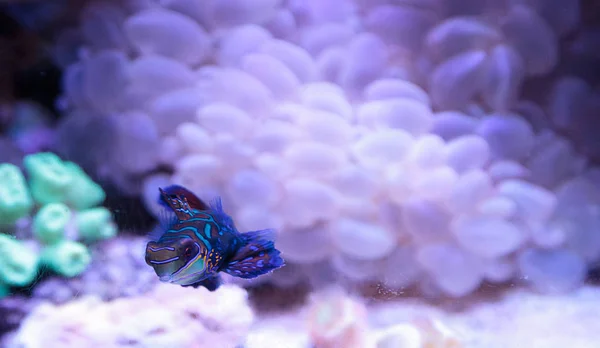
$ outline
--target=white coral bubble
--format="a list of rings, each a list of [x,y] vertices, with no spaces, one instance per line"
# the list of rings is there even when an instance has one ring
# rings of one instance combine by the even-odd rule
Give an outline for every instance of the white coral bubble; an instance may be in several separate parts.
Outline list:
[[[368,30],[375,33],[383,38],[386,43],[400,46],[409,50],[418,50],[422,45],[424,36],[437,19],[435,14],[430,11],[414,6],[403,6],[384,5],[376,7],[369,12],[365,19],[365,25]]]
[[[415,253],[411,248],[403,246],[397,246],[393,252],[384,259],[384,263],[380,266],[381,278],[384,286],[395,289],[400,289],[411,285],[416,282],[421,274],[421,270],[415,259]]]
[[[481,168],[489,161],[490,151],[488,143],[481,137],[474,135],[467,135],[455,139],[449,142],[446,146],[446,153],[448,165],[453,168],[456,172],[460,174],[469,170]]]
[[[217,134],[214,138],[214,155],[223,160],[224,170],[236,171],[248,166],[252,163],[254,156],[257,152],[253,148],[246,146],[245,142],[241,141],[240,139],[229,134]]]
[[[468,17],[452,17],[442,22],[429,32],[426,39],[426,45],[429,52],[435,60],[443,60],[466,51],[477,49],[487,49],[501,40],[501,34],[488,24],[480,20]]]
[[[522,60],[518,53],[511,47],[506,45],[499,45],[492,50],[488,59],[488,68],[485,73],[482,91],[482,96],[485,101],[493,110],[506,111],[516,102],[524,76],[524,69]]]
[[[205,28],[210,28],[211,21],[212,21],[210,8],[212,7],[212,1],[200,0],[161,0],[160,4],[164,6],[164,7],[185,15],[201,24]]]
[[[454,109],[463,107],[481,90],[485,70],[486,52],[477,50],[472,51],[468,51],[452,57],[437,66],[431,75],[429,82],[430,90],[430,94],[434,104],[440,108],[445,109]]]
[[[558,203],[555,211],[554,220],[558,227],[562,229],[566,239],[566,243],[571,249],[575,251],[587,261],[594,262],[600,258],[600,235],[598,232],[600,229],[600,188],[598,187],[597,180],[593,181],[590,179],[582,177],[578,177],[567,181],[557,188],[556,192]]]
[[[587,101],[592,93],[591,87],[583,80],[579,78],[569,76],[559,79],[553,87],[551,94],[548,100],[548,113],[552,120],[553,125],[561,129],[569,130],[575,124],[579,116],[586,113]]]
[[[214,156],[202,154],[198,154],[196,155],[189,155],[179,160],[176,164],[176,174],[181,181],[181,184],[188,186],[192,190],[197,188],[204,187],[206,183],[213,182],[219,178],[219,174],[222,166],[222,161]]]
[[[309,82],[315,80],[317,71],[315,63],[310,55],[300,47],[288,42],[280,40],[271,40],[266,42],[261,46],[259,51],[269,55],[279,60],[287,66],[296,76],[301,82]]]
[[[498,193],[513,200],[517,204],[518,214],[523,220],[535,226],[536,224],[546,222],[553,213],[557,203],[557,198],[552,192],[546,189],[518,179],[503,181],[498,187]]]
[[[286,166],[284,166],[282,158],[278,155],[270,153],[264,153],[258,155],[252,162],[255,167],[268,176],[273,179],[278,180],[284,180],[290,177],[292,173]]]
[[[129,83],[128,68],[129,61],[124,53],[116,50],[107,50],[99,53],[84,62],[85,73],[83,75],[83,90],[92,106],[98,110],[109,112],[113,112],[123,105],[123,97],[128,81]]]
[[[259,47],[266,42],[271,39],[272,35],[262,27],[254,25],[244,25],[233,29],[219,41],[219,49],[216,55],[217,62],[222,66],[238,66],[244,56],[250,53],[258,51]]]
[[[376,131],[366,135],[353,146],[353,151],[358,161],[367,167],[374,168],[381,168],[386,167],[392,163],[398,162],[404,159],[410,148],[413,142],[413,138],[405,131],[394,129]]]
[[[349,93],[359,94],[363,89],[367,85],[381,75],[388,59],[388,52],[384,43],[375,35],[367,33],[357,35],[349,45],[347,55],[339,75],[339,84]]]
[[[402,221],[402,225],[411,236],[419,243],[428,243],[443,239],[447,235],[451,216],[443,207],[441,204],[428,200],[417,198],[412,198],[405,202],[402,207],[401,213]]]
[[[284,158],[291,167],[294,172],[301,175],[327,175],[332,173],[338,169],[344,164],[346,156],[344,152],[332,146],[315,142],[301,142],[291,145],[283,154]]]
[[[413,182],[418,178],[419,171],[412,168],[405,164],[392,164],[384,171],[384,181],[385,189],[391,200],[396,203],[402,203],[406,200],[412,197],[415,193]]]
[[[366,201],[375,194],[377,187],[376,178],[370,173],[361,167],[352,165],[346,165],[339,170],[331,179],[333,184],[338,190],[346,195],[358,198],[364,199],[363,204],[367,205]]]
[[[150,116],[152,117],[162,134],[169,134],[175,130],[180,124],[194,120],[198,109],[201,107],[204,101],[199,91],[195,88],[187,88],[173,91],[162,95],[153,101],[149,107]]]
[[[334,23],[328,23],[320,26],[308,27],[303,34],[301,41],[303,46],[311,55],[316,56],[326,48],[338,45],[343,45],[351,40],[353,33],[351,28],[346,25]]]
[[[227,192],[230,198],[234,200],[237,205],[248,206],[267,206],[277,202],[279,192],[276,183],[269,179],[265,174],[255,170],[248,169],[237,172],[232,176],[227,185]]]
[[[263,23],[271,17],[275,15],[277,9],[282,0],[220,0],[214,2],[211,9],[214,23],[218,26],[225,27],[233,27],[248,23]]]
[[[81,31],[87,43],[91,44],[92,47],[99,49],[116,49],[124,51],[128,48],[127,40],[123,31],[122,24],[127,17],[125,10],[116,4],[111,4],[107,2],[92,2],[82,10],[81,27]]]
[[[522,252],[518,258],[518,263],[522,274],[529,283],[540,291],[548,293],[559,293],[571,290],[582,285],[586,274],[586,266],[584,260],[578,255],[571,251],[559,249],[555,250],[549,250],[529,249]]]
[[[391,232],[381,227],[371,223],[346,218],[342,218],[332,222],[331,226],[332,232],[332,237],[338,248],[344,253],[354,258],[361,260],[369,260],[381,258],[390,253],[395,247],[395,237]]]
[[[236,224],[240,231],[254,231],[269,228],[279,231],[282,229],[284,222],[281,217],[269,210],[264,208],[264,206],[256,206],[251,205],[243,207],[236,211],[235,218]]]
[[[122,136],[117,139],[117,145],[118,150],[116,156],[117,161],[123,168],[132,173],[138,173],[150,170],[156,166],[158,159],[159,135],[155,125],[149,116],[143,113],[131,111],[121,115],[116,120],[119,134],[125,134],[128,136]]]
[[[195,123],[190,122],[186,122],[179,125],[176,130],[177,137],[181,145],[186,151],[200,153],[206,153],[213,149],[213,140],[207,131]]]
[[[284,183],[284,199],[280,208],[289,225],[295,227],[307,227],[321,219],[330,219],[336,216],[339,208],[339,193],[324,183],[314,180],[297,178],[299,179],[291,179]]]
[[[142,186],[142,195],[144,204],[147,209],[156,217],[160,217],[161,212],[165,208],[159,204],[157,198],[159,191],[158,189],[161,187],[167,187],[170,183],[170,176],[166,174],[155,174],[144,179]]]
[[[141,54],[158,54],[178,60],[186,64],[198,64],[208,56],[210,45],[210,38],[206,32],[198,23],[186,16],[177,12],[165,9],[151,9],[139,12],[128,18],[124,25],[125,31],[129,40]]]
[[[413,135],[419,135],[428,131],[433,123],[433,119],[431,111],[428,106],[414,100],[408,99],[389,99],[385,100],[373,101],[361,105],[357,112],[357,118],[360,123],[378,128],[384,128],[401,129]]]
[[[354,11],[354,6],[352,2],[341,0],[328,1],[312,0],[291,0],[290,5],[297,12],[299,12],[306,16],[306,21],[311,23],[318,24],[332,22],[342,22],[348,18]]]
[[[485,272],[485,278],[493,282],[504,282],[509,280],[515,276],[516,270],[516,266],[513,260],[499,259],[489,260],[486,265],[484,272]]]
[[[540,1],[538,0],[520,0],[529,6],[542,16],[552,29],[560,36],[564,35],[576,28],[577,25],[580,24],[581,18],[581,1],[561,0]]]
[[[522,5],[517,5],[512,7],[510,12],[501,25],[503,31],[508,40],[516,49],[524,60],[526,70],[529,75],[539,75],[547,73],[556,65],[558,58],[558,41],[548,24],[533,11],[527,7]]]
[[[419,249],[417,253],[417,260],[427,272],[431,274],[433,281],[445,292],[451,296],[459,297],[464,296],[476,289],[479,285],[483,277],[482,265],[478,263],[476,258],[466,253],[456,246],[446,243],[439,243],[425,246]]]
[[[525,158],[529,155],[533,148],[534,136],[532,127],[524,120],[516,115],[506,114],[493,114],[484,118],[479,126],[477,131],[487,142],[490,145],[491,153],[494,158],[520,160]]]
[[[482,170],[476,169],[467,172],[459,178],[449,198],[448,203],[450,210],[456,213],[467,213],[473,211],[477,206],[477,205],[490,196],[493,192],[492,182],[488,174]]]
[[[296,121],[302,130],[306,132],[308,137],[318,142],[339,147],[346,146],[350,141],[353,133],[353,129],[350,123],[333,113],[313,110],[308,110],[300,116]]]
[[[431,169],[443,165],[446,160],[445,143],[439,136],[431,134],[426,134],[426,135],[419,137],[414,144],[408,157],[408,161],[422,169]]]
[[[314,83],[304,84],[300,94],[300,99],[303,105],[309,107],[332,113],[346,120],[351,120],[353,117],[353,109],[348,100],[346,99],[344,90],[337,85],[325,82],[318,82]]]
[[[530,173],[528,169],[518,162],[511,160],[500,160],[492,162],[488,168],[488,172],[490,176],[494,181],[498,182],[503,180],[512,179],[523,179],[529,177]]]
[[[508,221],[497,218],[489,217],[472,217],[468,218],[460,218],[454,221],[452,225],[453,232],[456,236],[458,241],[464,248],[477,255],[487,258],[496,258],[505,256],[510,253],[517,250],[525,240],[525,233],[516,225]]]
[[[129,67],[129,74],[131,83],[128,89],[133,98],[133,101],[140,101],[147,102],[168,92],[178,89],[192,87],[195,82],[193,72],[185,65],[175,60],[157,55],[146,55],[138,58],[131,63]]]
[[[62,84],[65,94],[68,99],[68,103],[75,107],[84,107],[89,101],[85,92],[84,91],[84,73],[85,73],[83,64],[80,61],[71,65],[65,69]]]
[[[249,54],[243,58],[241,65],[244,70],[259,79],[264,85],[268,87],[275,97],[279,99],[285,99],[295,94],[299,86],[299,81],[295,74],[282,63],[278,60],[266,54]]]
[[[506,197],[499,196],[495,196],[485,200],[481,202],[477,208],[477,212],[482,215],[486,216],[503,218],[505,219],[513,217],[517,211],[517,207],[516,203],[512,200]]]
[[[364,93],[366,99],[374,101],[377,100],[396,99],[405,98],[415,100],[425,105],[430,106],[430,100],[428,94],[420,87],[408,81],[399,79],[383,78],[373,82],[366,87]]]
[[[455,170],[447,166],[442,166],[425,172],[416,178],[413,184],[414,190],[419,196],[430,199],[439,200],[444,200],[451,194],[458,179],[458,175]]]
[[[281,152],[285,149],[292,143],[301,138],[301,131],[292,123],[276,120],[268,120],[259,127],[258,127],[253,135],[251,143],[258,151],[265,152],[272,152],[277,153]]]
[[[247,112],[252,112],[260,114],[266,111],[272,105],[274,97],[272,92],[259,80],[255,77],[241,70],[225,68],[226,69],[216,69],[213,76],[206,81],[200,82],[206,84],[202,87],[204,92],[208,95],[212,96],[213,100],[231,104]]]
[[[527,166],[530,171],[532,178],[535,178],[535,182],[546,187],[553,187],[559,184],[564,180],[573,175],[582,172],[588,161],[575,152],[572,144],[563,138],[552,138],[546,143],[540,144],[531,156],[527,161]]]
[[[338,253],[331,257],[330,261],[335,270],[345,278],[357,282],[372,282],[376,280],[377,274],[381,266],[381,260],[377,259],[371,260],[359,259],[343,253]]]
[[[447,111],[434,114],[433,123],[431,130],[431,133],[438,135],[446,141],[449,141],[462,136],[474,133],[479,122],[476,118],[472,117],[460,112],[452,111]]]
[[[285,259],[302,264],[310,264],[324,260],[331,255],[332,242],[330,237],[331,233],[329,228],[325,226],[313,226],[305,228],[287,230],[277,239],[277,246],[285,255]]]
[[[288,38],[294,37],[298,29],[296,19],[293,14],[289,9],[283,8],[277,11],[264,25],[271,32],[275,38],[283,39]]]
[[[213,103],[208,105],[207,105],[198,110],[197,119],[199,124],[209,132],[230,134],[233,136],[240,138],[244,138],[248,133],[253,123],[250,115],[240,109],[225,103]]]

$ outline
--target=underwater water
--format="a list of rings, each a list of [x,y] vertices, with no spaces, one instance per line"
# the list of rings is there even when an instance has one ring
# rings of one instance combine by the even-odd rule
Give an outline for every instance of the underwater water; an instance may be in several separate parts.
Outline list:
[[[158,0],[15,1],[0,1],[0,347],[411,348],[598,347],[600,326],[600,8],[594,0]]]

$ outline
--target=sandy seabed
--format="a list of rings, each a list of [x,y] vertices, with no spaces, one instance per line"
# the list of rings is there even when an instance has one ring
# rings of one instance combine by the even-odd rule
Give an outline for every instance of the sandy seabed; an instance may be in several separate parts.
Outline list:
[[[588,285],[570,293],[557,295],[541,295],[522,288],[515,288],[493,294],[493,298],[488,294],[475,296],[463,301],[450,301],[440,304],[425,303],[422,299],[408,299],[378,302],[369,304],[369,320],[374,327],[383,327],[420,318],[433,318],[440,321],[458,336],[464,348],[594,348],[600,347],[600,287]],[[261,315],[248,338],[249,347],[265,347],[273,345],[283,348],[305,348],[309,346],[309,339],[306,333],[303,310],[278,314],[269,313]]]

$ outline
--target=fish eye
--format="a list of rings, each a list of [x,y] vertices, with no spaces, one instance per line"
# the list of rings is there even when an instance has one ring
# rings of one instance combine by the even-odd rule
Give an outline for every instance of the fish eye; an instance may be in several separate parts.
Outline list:
[[[181,245],[180,251],[180,255],[184,257],[182,258],[188,259],[194,256],[198,251],[198,246],[194,242],[190,240],[185,240]]]

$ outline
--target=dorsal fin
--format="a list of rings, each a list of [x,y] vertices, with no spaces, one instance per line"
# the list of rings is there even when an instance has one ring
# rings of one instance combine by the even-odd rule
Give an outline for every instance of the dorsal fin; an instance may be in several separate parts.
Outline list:
[[[200,211],[205,211],[210,209],[209,205],[208,205],[189,190],[179,185],[172,185],[160,190],[161,194],[159,197],[159,204],[171,209],[173,208],[170,202],[173,199],[178,199],[182,201],[186,201],[188,207],[193,210]]]
[[[226,226],[231,229],[235,231],[235,226],[232,218],[224,211],[221,198],[219,195],[209,201],[209,205],[211,214],[220,225]]]

